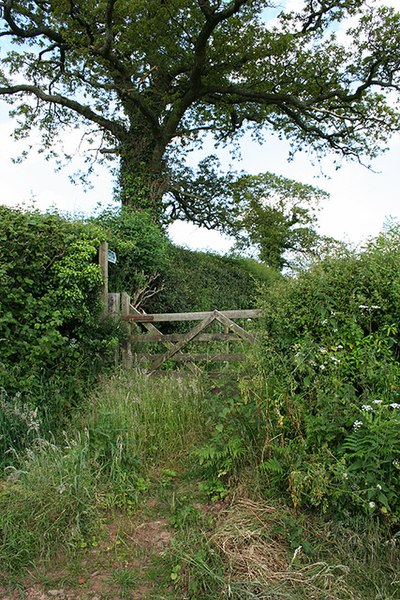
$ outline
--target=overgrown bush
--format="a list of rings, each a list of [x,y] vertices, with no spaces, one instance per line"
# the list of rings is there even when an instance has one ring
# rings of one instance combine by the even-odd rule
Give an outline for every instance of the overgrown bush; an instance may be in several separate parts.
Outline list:
[[[264,291],[263,306],[266,314],[265,333],[259,359],[263,379],[257,393],[265,398],[266,439],[261,456],[261,469],[265,475],[267,485],[289,492],[295,506],[314,506],[326,510],[386,515],[398,521],[400,515],[400,440],[398,434],[400,423],[400,366],[399,362],[400,276],[400,228],[393,227],[368,245],[361,253],[350,251],[326,259],[295,279],[288,279]]]
[[[106,322],[101,323],[99,316],[101,308],[99,294],[101,275],[97,262],[98,248],[104,234],[99,227],[78,222],[71,222],[54,213],[42,214],[35,210],[27,212],[0,206],[0,382],[1,387],[0,440],[2,455],[11,447],[23,447],[30,435],[37,436],[36,426],[53,430],[61,424],[69,410],[81,400],[88,385],[112,355],[116,341],[114,332]]]
[[[147,289],[150,282],[150,288],[160,280],[167,269],[169,262],[168,249],[170,244],[164,232],[154,222],[150,214],[144,211],[134,211],[123,206],[120,210],[107,209],[95,218],[90,219],[90,223],[100,226],[104,233],[104,238],[108,241],[110,249],[117,253],[117,265],[109,264],[109,291],[121,292],[126,291],[133,299],[140,289]]]

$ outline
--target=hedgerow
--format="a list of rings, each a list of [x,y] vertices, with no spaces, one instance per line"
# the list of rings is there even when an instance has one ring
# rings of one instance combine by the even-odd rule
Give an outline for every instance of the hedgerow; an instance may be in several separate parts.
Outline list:
[[[0,383],[0,444],[5,452],[11,447],[18,448],[25,446],[27,437],[36,435],[39,426],[54,430],[60,425],[68,412],[84,396],[86,388],[109,358],[115,345],[115,336],[106,323],[101,323],[99,316],[101,309],[99,295],[101,275],[97,262],[97,251],[104,234],[100,228],[66,220],[55,213],[42,214],[36,210],[25,212],[19,209],[12,209],[2,206],[0,210]]]
[[[264,291],[263,306],[266,315],[265,334],[259,355],[262,383],[256,395],[264,401],[266,435],[261,454],[260,469],[265,478],[265,484],[289,493],[295,506],[313,506],[324,510],[348,514],[361,511],[373,515],[378,514],[398,520],[400,516],[400,440],[398,434],[400,423],[400,369],[399,358],[400,282],[400,228],[395,226],[368,244],[362,252],[348,251],[329,257],[297,277],[286,280]]]
[[[168,251],[169,261],[160,281],[163,287],[162,292],[149,300],[146,308],[147,312],[173,312],[218,310],[241,309],[251,308],[257,304],[258,291],[261,283],[271,283],[280,277],[277,272],[253,260],[218,255],[211,252],[192,251],[187,249],[170,245]]]

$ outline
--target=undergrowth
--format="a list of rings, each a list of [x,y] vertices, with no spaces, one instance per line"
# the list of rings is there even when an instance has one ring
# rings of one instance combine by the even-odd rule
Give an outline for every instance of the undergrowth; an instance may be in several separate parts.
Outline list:
[[[74,424],[61,438],[50,443],[38,438],[26,454],[15,457],[15,465],[8,468],[0,489],[0,571],[4,584],[13,580],[24,584],[27,572],[37,573],[36,580],[51,586],[50,558],[64,569],[63,586],[77,587],[88,562],[96,555],[96,569],[107,569],[112,597],[131,597],[212,600],[216,598],[294,600],[394,600],[398,597],[399,543],[397,534],[368,515],[344,522],[328,521],[314,513],[302,513],[286,506],[263,487],[265,480],[253,464],[262,457],[263,421],[261,408],[235,386],[223,385],[217,394],[195,379],[174,377],[150,378],[138,372],[118,374],[102,383],[88,399],[84,410],[76,414]],[[111,542],[102,542],[109,520],[117,524],[118,532]],[[85,592],[79,587],[71,597],[86,598]]]
[[[14,456],[14,466],[9,466],[0,489],[0,565],[8,571],[20,571],[36,560],[50,557],[59,547],[74,548],[88,540],[98,525],[103,511],[115,507],[131,511],[135,510],[141,497],[148,488],[148,470],[157,463],[181,463],[188,452],[188,447],[204,434],[204,397],[198,380],[182,381],[177,378],[150,379],[140,372],[133,372],[128,375],[120,374],[102,384],[75,418],[75,424],[62,439],[50,443],[37,438],[26,453]]]

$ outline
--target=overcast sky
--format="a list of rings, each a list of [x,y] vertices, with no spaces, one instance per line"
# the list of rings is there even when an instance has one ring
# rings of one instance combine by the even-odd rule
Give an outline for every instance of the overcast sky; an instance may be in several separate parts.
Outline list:
[[[274,137],[270,137],[265,145],[261,147],[245,137],[242,144],[243,161],[235,165],[253,174],[265,171],[271,171],[284,176],[321,187],[330,193],[331,197],[320,209],[320,233],[356,243],[376,234],[381,230],[386,219],[390,217],[400,219],[400,136],[396,135],[392,140],[390,150],[373,162],[374,172],[356,163],[346,164],[336,172],[328,159],[323,162],[323,173],[331,178],[321,177],[321,166],[313,165],[306,154],[299,154],[292,162],[288,162],[288,145]],[[8,116],[7,104],[0,102],[0,165],[1,187],[0,203],[10,205],[35,202],[38,208],[43,209],[53,206],[74,214],[92,212],[97,205],[106,206],[112,202],[112,178],[105,169],[98,169],[98,175],[94,180],[94,189],[86,192],[80,187],[70,183],[68,175],[80,166],[81,158],[77,158],[72,168],[55,173],[53,164],[46,162],[36,150],[21,164],[13,165],[11,158],[19,155],[24,148],[24,142],[15,142],[11,137],[13,124]],[[195,248],[211,248],[222,252],[228,250],[230,243],[215,232],[203,231],[188,224],[176,223],[171,228],[171,235],[175,242]],[[400,0],[388,0],[384,2],[400,10]],[[228,166],[231,161],[229,153],[225,152],[222,156],[224,166]],[[288,0],[291,6],[296,7],[303,0]]]

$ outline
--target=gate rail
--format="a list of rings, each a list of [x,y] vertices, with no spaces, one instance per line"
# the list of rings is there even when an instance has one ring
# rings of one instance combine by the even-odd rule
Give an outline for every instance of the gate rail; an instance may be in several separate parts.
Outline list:
[[[246,355],[242,353],[230,353],[186,354],[181,352],[190,342],[228,341],[232,342],[245,341],[251,343],[255,341],[255,336],[232,319],[244,319],[248,320],[263,317],[263,312],[257,309],[220,311],[218,310],[198,312],[166,313],[145,314],[139,311],[131,305],[129,296],[125,292],[122,296],[122,318],[128,330],[128,337],[125,349],[125,363],[129,364],[133,362],[132,344],[161,343],[165,345],[166,351],[162,353],[154,354],[137,353],[136,360],[142,360],[146,359],[151,361],[150,374],[154,373],[158,368],[168,360],[184,363],[194,363],[200,361],[243,361]],[[153,324],[163,322],[184,322],[198,321],[200,322],[186,333],[164,334]],[[204,332],[212,323],[218,323],[224,328],[224,332]],[[133,325],[141,325],[148,333],[132,333],[131,329]]]

